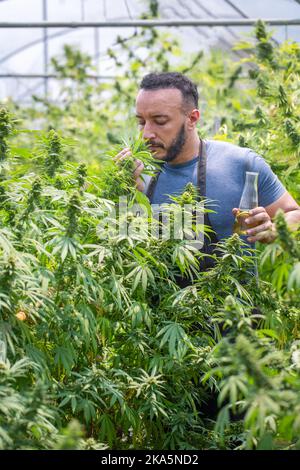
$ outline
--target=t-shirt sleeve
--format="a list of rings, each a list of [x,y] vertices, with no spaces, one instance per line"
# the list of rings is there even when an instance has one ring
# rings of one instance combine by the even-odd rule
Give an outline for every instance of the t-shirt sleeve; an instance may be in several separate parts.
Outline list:
[[[275,202],[286,192],[286,188],[284,186],[280,181],[277,176],[272,170],[269,164],[260,156],[250,150],[249,155],[251,163],[251,171],[257,172],[259,173],[258,180],[258,202],[259,206],[265,207]]]

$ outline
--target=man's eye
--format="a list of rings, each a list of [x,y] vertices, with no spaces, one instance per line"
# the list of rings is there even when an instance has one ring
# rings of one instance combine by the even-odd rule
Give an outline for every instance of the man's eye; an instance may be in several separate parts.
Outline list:
[[[156,121],[156,124],[159,125],[164,125],[168,122],[164,120],[165,121]]]
[[[145,122],[141,121],[138,121],[138,125],[142,127],[145,125]]]

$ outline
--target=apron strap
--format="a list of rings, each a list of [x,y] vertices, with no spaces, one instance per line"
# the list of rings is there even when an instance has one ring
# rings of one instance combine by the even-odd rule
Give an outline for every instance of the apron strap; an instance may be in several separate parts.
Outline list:
[[[153,195],[158,179],[161,172],[161,169],[157,169],[159,170],[156,170],[156,174],[152,177],[151,177],[146,193],[146,194],[151,204],[151,200],[153,196]]]
[[[197,178],[197,187],[198,191],[199,199],[200,200],[206,196],[206,160],[207,156],[206,151],[206,147],[205,142],[201,139],[200,138],[199,153],[198,157]]]

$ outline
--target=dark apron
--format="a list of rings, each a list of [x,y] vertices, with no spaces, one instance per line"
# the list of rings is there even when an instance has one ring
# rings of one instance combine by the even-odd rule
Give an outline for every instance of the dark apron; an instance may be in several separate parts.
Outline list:
[[[205,141],[201,140],[200,141],[198,160],[197,180],[198,196],[199,200],[206,198],[206,166],[207,158],[206,145]],[[217,254],[217,251],[214,246],[218,241],[215,232],[211,232],[208,239],[207,235],[204,236],[204,244],[200,251],[205,255],[210,255]],[[214,259],[207,256],[201,256],[199,260],[199,271],[205,271],[211,268],[215,265]],[[155,176],[151,178],[146,194],[151,203],[154,192],[161,170],[159,170]],[[175,280],[180,287],[185,287],[191,284],[191,279],[184,277],[179,277]],[[212,229],[212,226],[210,222],[208,213],[204,212],[204,225]]]

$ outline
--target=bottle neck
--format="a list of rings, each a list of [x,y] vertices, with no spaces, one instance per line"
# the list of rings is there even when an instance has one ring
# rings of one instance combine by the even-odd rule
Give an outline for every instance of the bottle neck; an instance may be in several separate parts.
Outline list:
[[[246,176],[245,183],[242,195],[240,202],[239,208],[244,211],[252,209],[258,206],[258,173],[252,172],[246,172]]]

